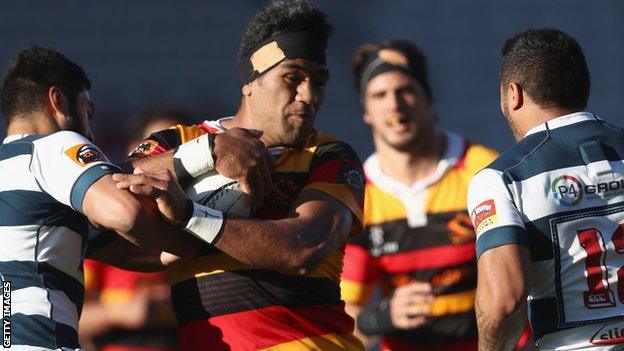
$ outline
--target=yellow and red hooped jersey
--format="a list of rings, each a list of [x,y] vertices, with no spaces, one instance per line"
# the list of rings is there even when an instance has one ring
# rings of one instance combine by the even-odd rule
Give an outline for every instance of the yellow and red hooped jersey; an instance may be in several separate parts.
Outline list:
[[[408,187],[384,175],[381,171],[376,154],[371,156],[365,164],[367,179],[364,212],[366,228],[362,235],[352,238],[347,246],[342,284],[342,297],[348,303],[364,305],[370,300],[376,285],[380,286],[383,295],[387,296],[397,287],[413,281],[424,281],[432,284],[435,297],[430,314],[424,326],[414,330],[399,332],[384,337],[381,344],[385,350],[425,350],[476,349],[477,330],[474,309],[476,277],[475,235],[466,208],[466,197],[469,181],[475,173],[489,164],[496,156],[495,152],[482,146],[468,143],[456,134],[447,133],[447,149],[434,175],[430,178]]]
[[[195,259],[174,265],[169,271],[174,308],[179,322],[181,350],[211,349],[217,350],[363,350],[362,343],[352,335],[354,320],[345,313],[339,285],[345,247],[330,255],[317,269],[306,275],[290,275],[246,265],[213,247],[205,246]],[[286,149],[276,160],[277,168],[271,173],[274,188],[272,195],[255,214],[255,218],[272,219],[285,218],[299,193],[311,189],[323,192],[339,201],[352,211],[354,220],[352,234],[358,234],[363,226],[362,209],[365,178],[360,161],[350,146],[334,138],[314,132],[302,149]],[[222,131],[218,121],[207,121],[195,126],[178,126],[153,134],[132,153],[131,158],[157,155],[205,133],[218,133]]]

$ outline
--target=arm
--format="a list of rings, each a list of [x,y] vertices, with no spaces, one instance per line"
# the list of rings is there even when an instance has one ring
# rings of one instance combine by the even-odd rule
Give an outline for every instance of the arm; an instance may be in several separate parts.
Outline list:
[[[501,172],[494,169],[484,169],[472,179],[468,193],[468,207],[477,237],[476,241],[478,277],[475,306],[479,331],[479,350],[512,350],[524,328],[526,317],[526,300],[530,286],[530,259],[529,244],[521,213],[515,205],[513,189],[508,189]]]
[[[526,320],[526,300],[530,283],[529,265],[530,261],[530,255],[527,248],[519,245],[504,245],[487,251],[480,256],[478,263],[478,280],[476,302],[476,310],[479,333],[479,350],[513,350],[519,337],[523,331]]]
[[[351,229],[353,222],[352,214],[348,208],[330,196],[315,190],[308,190],[300,194],[288,218],[277,220],[259,220],[231,219],[227,220],[222,235],[213,245],[240,261],[253,266],[288,272],[305,274],[313,269],[332,253],[342,246]]]
[[[356,320],[356,322],[353,334],[362,341],[365,346],[368,347],[374,344],[378,338],[369,336],[362,332],[359,327],[359,324],[357,323],[358,317],[361,313],[363,309],[363,305],[352,303],[346,303],[345,310],[350,316]]]
[[[155,205],[151,199],[139,196],[118,188],[110,175],[105,175],[90,186],[85,195],[82,206],[83,212],[95,226],[104,227],[115,231],[135,245],[148,250],[161,250],[170,252],[180,257],[189,258],[194,256],[199,246],[199,241],[163,219],[158,213]]]
[[[155,133],[137,147],[124,163],[126,169],[138,169],[150,173],[161,172],[167,169],[174,178],[182,184],[188,184],[192,179],[214,170],[224,176],[238,181],[242,190],[260,202],[269,194],[272,186],[270,170],[274,167],[274,162],[267,149],[259,139],[262,133],[257,131],[239,128],[234,128],[215,135],[204,134],[187,142],[178,129],[185,128],[181,126],[177,129],[171,129]],[[187,134],[194,136],[199,132],[190,130]]]
[[[89,240],[86,257],[98,261],[106,263],[125,270],[141,272],[152,272],[163,271],[166,267],[161,258],[161,250],[155,250],[150,251],[142,249],[124,239],[116,233],[112,231],[107,231],[99,234],[96,238]]]

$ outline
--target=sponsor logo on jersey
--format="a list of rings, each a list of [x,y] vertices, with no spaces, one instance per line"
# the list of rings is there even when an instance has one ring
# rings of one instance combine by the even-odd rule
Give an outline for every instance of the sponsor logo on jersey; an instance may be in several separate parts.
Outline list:
[[[79,144],[74,146],[73,146],[65,151],[66,156],[67,156],[73,161],[80,166],[83,167],[87,164],[104,160],[104,156],[95,146],[88,144]]]
[[[474,208],[471,214],[471,218],[474,225],[475,231],[478,235],[487,227],[496,224],[498,220],[495,203],[493,199],[490,199],[482,202]]]
[[[622,326],[620,321],[619,325],[614,325],[614,323],[610,323],[603,326],[590,338],[590,343],[598,345],[602,345],[617,344],[624,343],[624,326]]]
[[[561,205],[568,207],[572,207],[578,205],[582,200],[585,195],[592,196],[597,195],[603,197],[615,195],[624,191],[624,179],[606,182],[602,182],[594,184],[584,184],[581,180],[576,177],[567,175],[563,175],[554,179],[551,184],[551,191],[556,202]]]
[[[357,169],[350,168],[342,171],[342,180],[344,180],[345,184],[354,190],[357,191],[361,190],[364,186],[365,182],[364,177],[361,171]]]

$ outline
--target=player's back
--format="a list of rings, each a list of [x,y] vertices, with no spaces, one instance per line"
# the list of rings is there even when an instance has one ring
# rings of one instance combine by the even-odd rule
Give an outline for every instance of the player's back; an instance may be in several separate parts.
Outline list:
[[[532,286],[529,296],[529,316],[539,348],[550,349],[566,345],[572,349],[586,347],[611,347],[615,344],[624,343],[624,162],[624,131],[609,125],[588,113],[578,113],[554,120],[531,131],[528,136],[483,171],[502,178],[515,206],[523,216],[522,220],[528,236],[532,265]],[[481,210],[488,214],[479,225],[488,226],[498,219],[490,215],[504,216],[500,209],[487,208],[484,203]]]
[[[10,299],[10,311],[5,311],[4,325],[10,327],[11,344],[26,349],[41,349],[78,348],[78,320],[83,301],[82,255],[87,233],[88,219],[69,206],[79,207],[89,185],[110,167],[106,165],[91,167],[104,160],[98,150],[77,134],[72,132],[60,132],[45,137],[33,136],[11,136],[6,138],[0,148],[0,274],[5,300]]]

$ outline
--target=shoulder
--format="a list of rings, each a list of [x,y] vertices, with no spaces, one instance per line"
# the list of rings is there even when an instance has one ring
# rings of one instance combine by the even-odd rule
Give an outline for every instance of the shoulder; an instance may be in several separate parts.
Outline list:
[[[353,148],[348,144],[331,135],[325,135],[315,132],[309,139],[305,148],[313,152],[315,161],[330,159],[336,159],[336,158],[347,161],[348,160],[361,164],[359,157]]]

